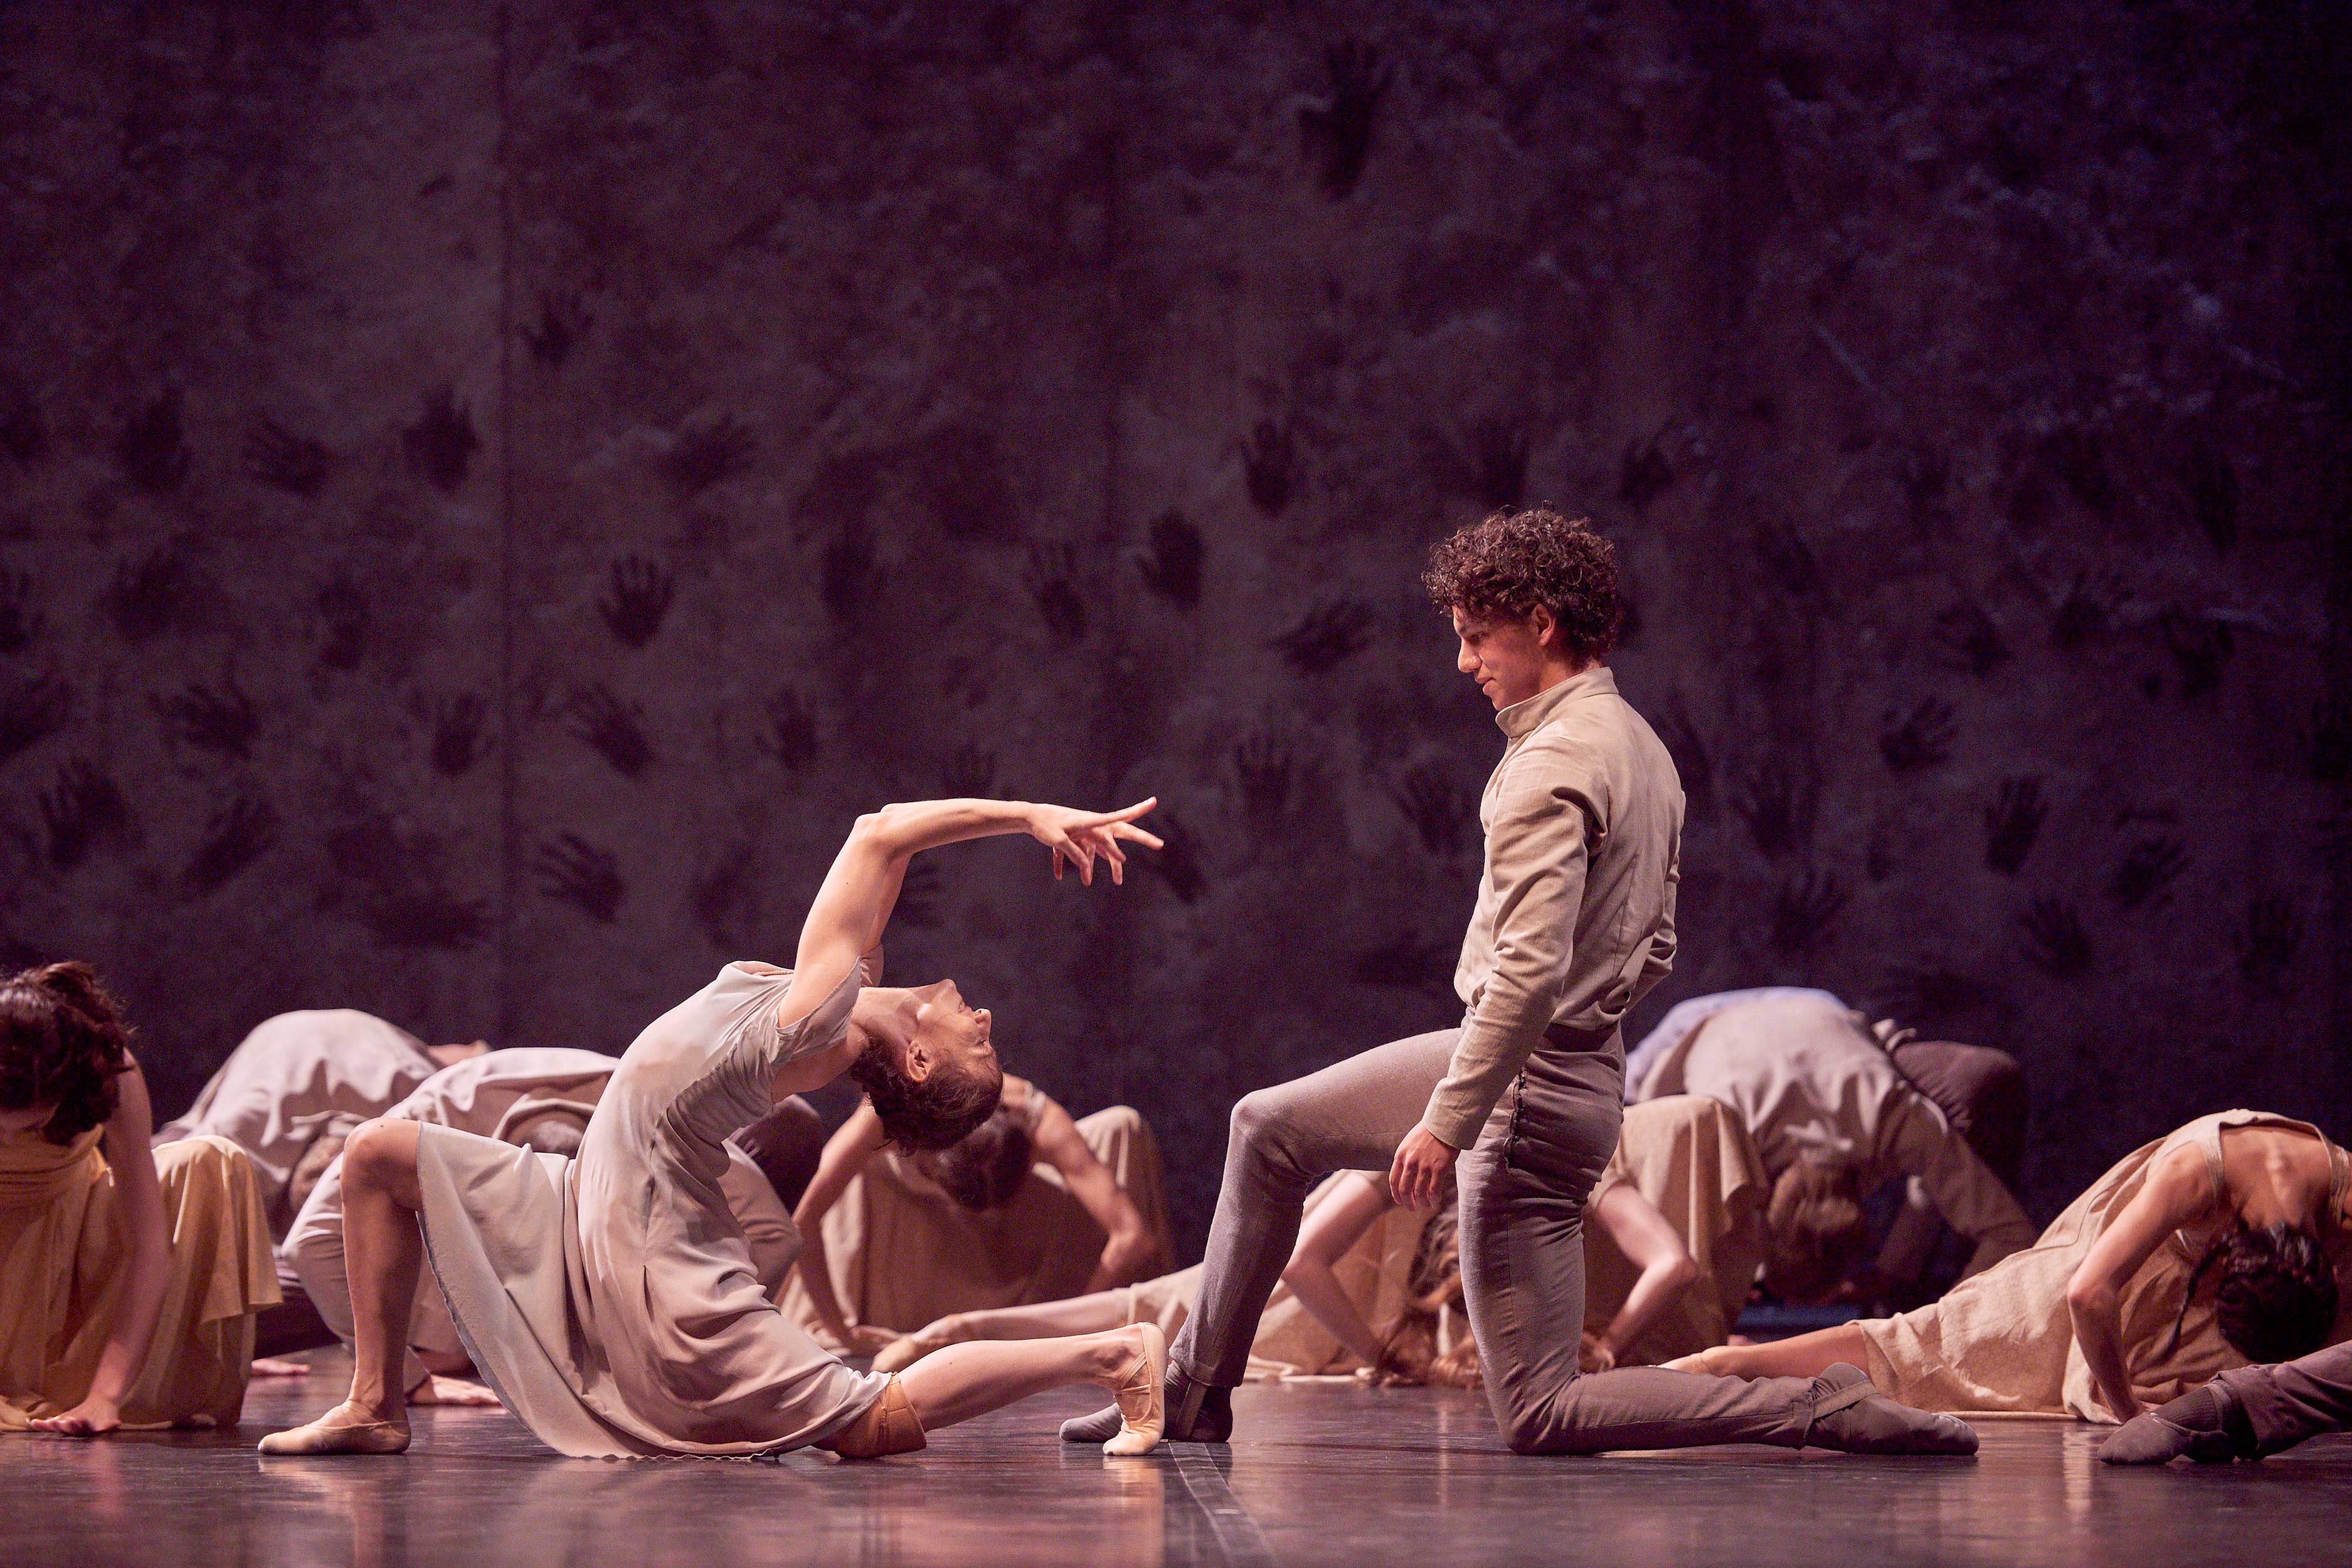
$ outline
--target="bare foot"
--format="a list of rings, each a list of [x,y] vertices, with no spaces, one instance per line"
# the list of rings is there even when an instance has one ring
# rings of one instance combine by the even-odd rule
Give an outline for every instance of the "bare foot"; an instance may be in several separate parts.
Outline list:
[[[404,1412],[396,1408],[394,1420],[379,1420],[373,1414],[347,1401],[310,1425],[266,1436],[257,1446],[263,1454],[280,1456],[318,1456],[349,1454],[395,1454],[406,1450],[411,1440]]]
[[[310,1374],[310,1369],[306,1363],[282,1358],[257,1358],[251,1363],[250,1374],[255,1377],[303,1377]]]
[[[494,1391],[482,1383],[435,1374],[408,1393],[407,1403],[411,1405],[449,1405],[495,1407],[501,1404]]]

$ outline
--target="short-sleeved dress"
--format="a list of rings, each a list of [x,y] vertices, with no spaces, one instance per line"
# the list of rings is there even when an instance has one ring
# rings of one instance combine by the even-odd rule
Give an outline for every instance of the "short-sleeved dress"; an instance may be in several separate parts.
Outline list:
[[[572,1457],[742,1456],[814,1444],[856,1420],[886,1389],[887,1377],[853,1371],[820,1347],[770,1301],[720,1184],[730,1164],[725,1140],[771,1109],[772,1078],[784,1064],[842,1041],[861,980],[854,970],[801,1022],[780,1031],[775,1018],[793,975],[771,965],[738,963],[647,1027],[629,1048],[603,1094],[576,1159],[541,1154],[426,1122],[419,1128],[418,1173],[428,1254],[469,1354],[503,1401],[544,1443]]]
[[[2126,1286],[2121,1305],[2123,1347],[2136,1397],[2157,1406],[2246,1363],[2221,1336],[2210,1283],[2182,1312],[2183,1300],[2200,1262],[2221,1229],[2229,1225],[2220,1135],[2227,1128],[2269,1125],[2319,1135],[2315,1127],[2273,1114],[2240,1110],[2204,1116],[2126,1156],[2071,1205],[2032,1247],[1961,1282],[1939,1300],[1897,1317],[1862,1321],[1871,1380],[1892,1397],[1927,1409],[2067,1415],[2095,1422],[2114,1423],[2073,1331],[2065,1289],[2077,1265],[2140,1190],[2155,1160],[2185,1144],[2200,1150],[2217,1201],[2214,1210],[2189,1229],[2168,1235]],[[2346,1152],[2327,1143],[2334,1172],[2331,1206],[2341,1211],[2347,1178]],[[2352,1289],[2347,1289],[2333,1339],[2343,1339],[2352,1312]],[[2339,1288],[2347,1260],[2339,1252]]]

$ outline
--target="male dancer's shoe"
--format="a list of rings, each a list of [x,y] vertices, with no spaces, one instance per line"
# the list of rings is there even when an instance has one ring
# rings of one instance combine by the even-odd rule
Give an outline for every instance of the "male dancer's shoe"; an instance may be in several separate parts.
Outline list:
[[[1226,1443],[1232,1432],[1231,1390],[1196,1383],[1171,1361],[1167,1366],[1164,1389],[1164,1438],[1168,1441]],[[1125,1420],[1119,1405],[1115,1405],[1088,1415],[1066,1420],[1059,1429],[1062,1441],[1076,1443],[1108,1442],[1120,1432]]]
[[[2189,1392],[2157,1409],[2133,1417],[2101,1445],[2097,1456],[2105,1463],[2121,1465],[2154,1465],[2186,1457],[2199,1463],[2225,1463],[2236,1458],[2255,1458],[2257,1443],[2239,1405],[2210,1384]]]
[[[405,1451],[412,1440],[406,1421],[385,1422],[368,1419],[347,1402],[310,1424],[266,1436],[257,1446],[261,1454],[278,1456],[320,1456],[351,1454],[390,1455]],[[335,1419],[348,1412],[355,1418]]]
[[[1846,1453],[1881,1455],[1973,1455],[1979,1444],[1974,1430],[1952,1416],[1918,1410],[1883,1395],[1859,1368],[1840,1362],[1816,1377],[1807,1394],[1811,1404],[1795,1447],[1811,1446]]]

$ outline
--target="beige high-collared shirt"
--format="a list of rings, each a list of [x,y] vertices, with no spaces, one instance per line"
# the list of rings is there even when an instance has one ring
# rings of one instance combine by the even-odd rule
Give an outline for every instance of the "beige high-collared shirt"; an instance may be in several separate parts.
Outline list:
[[[1609,668],[1597,666],[1501,710],[1496,718],[1507,743],[1481,800],[1486,854],[1478,896],[1457,965],[1454,986],[1468,1010],[1447,1076],[1432,1096],[1423,1124],[1441,1141],[1459,1150],[1474,1144],[1490,1111],[1549,1027],[1558,1023],[1580,1031],[1607,1032],[1670,969],[1675,947],[1674,919],[1684,797],[1670,754],[1644,720],[1622,699]]]

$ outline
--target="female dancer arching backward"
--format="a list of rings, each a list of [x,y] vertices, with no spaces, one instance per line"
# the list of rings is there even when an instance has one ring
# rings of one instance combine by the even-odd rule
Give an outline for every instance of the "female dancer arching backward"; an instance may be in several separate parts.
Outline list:
[[[1024,803],[957,800],[890,806],[858,819],[809,910],[793,970],[740,962],[646,1028],[621,1060],[575,1158],[541,1154],[425,1122],[373,1121],[355,1132],[344,1151],[345,1241],[354,1321],[354,1374],[349,1399],[313,1423],[264,1439],[265,1454],[398,1453],[410,1442],[400,1377],[403,1340],[425,1249],[476,1365],[537,1437],[571,1457],[738,1456],[816,1445],[859,1458],[923,1447],[926,1433],[1055,1386],[1086,1382],[1113,1389],[1125,1420],[1108,1452],[1146,1452],[1161,1433],[1164,1339],[1152,1324],[1061,1339],[951,1346],[893,1376],[856,1373],[825,1352],[766,1299],[719,1186],[726,1138],[784,1098],[852,1073],[866,1089],[890,1136],[912,1148],[945,1148],[996,1108],[1000,1080],[987,1011],[970,1007],[950,980],[911,989],[862,986],[862,956],[877,948],[912,854],[962,840],[1027,831],[1088,884],[1099,860],[1120,880],[1127,842],[1160,845],[1134,823],[1154,801],[1105,815]]]

